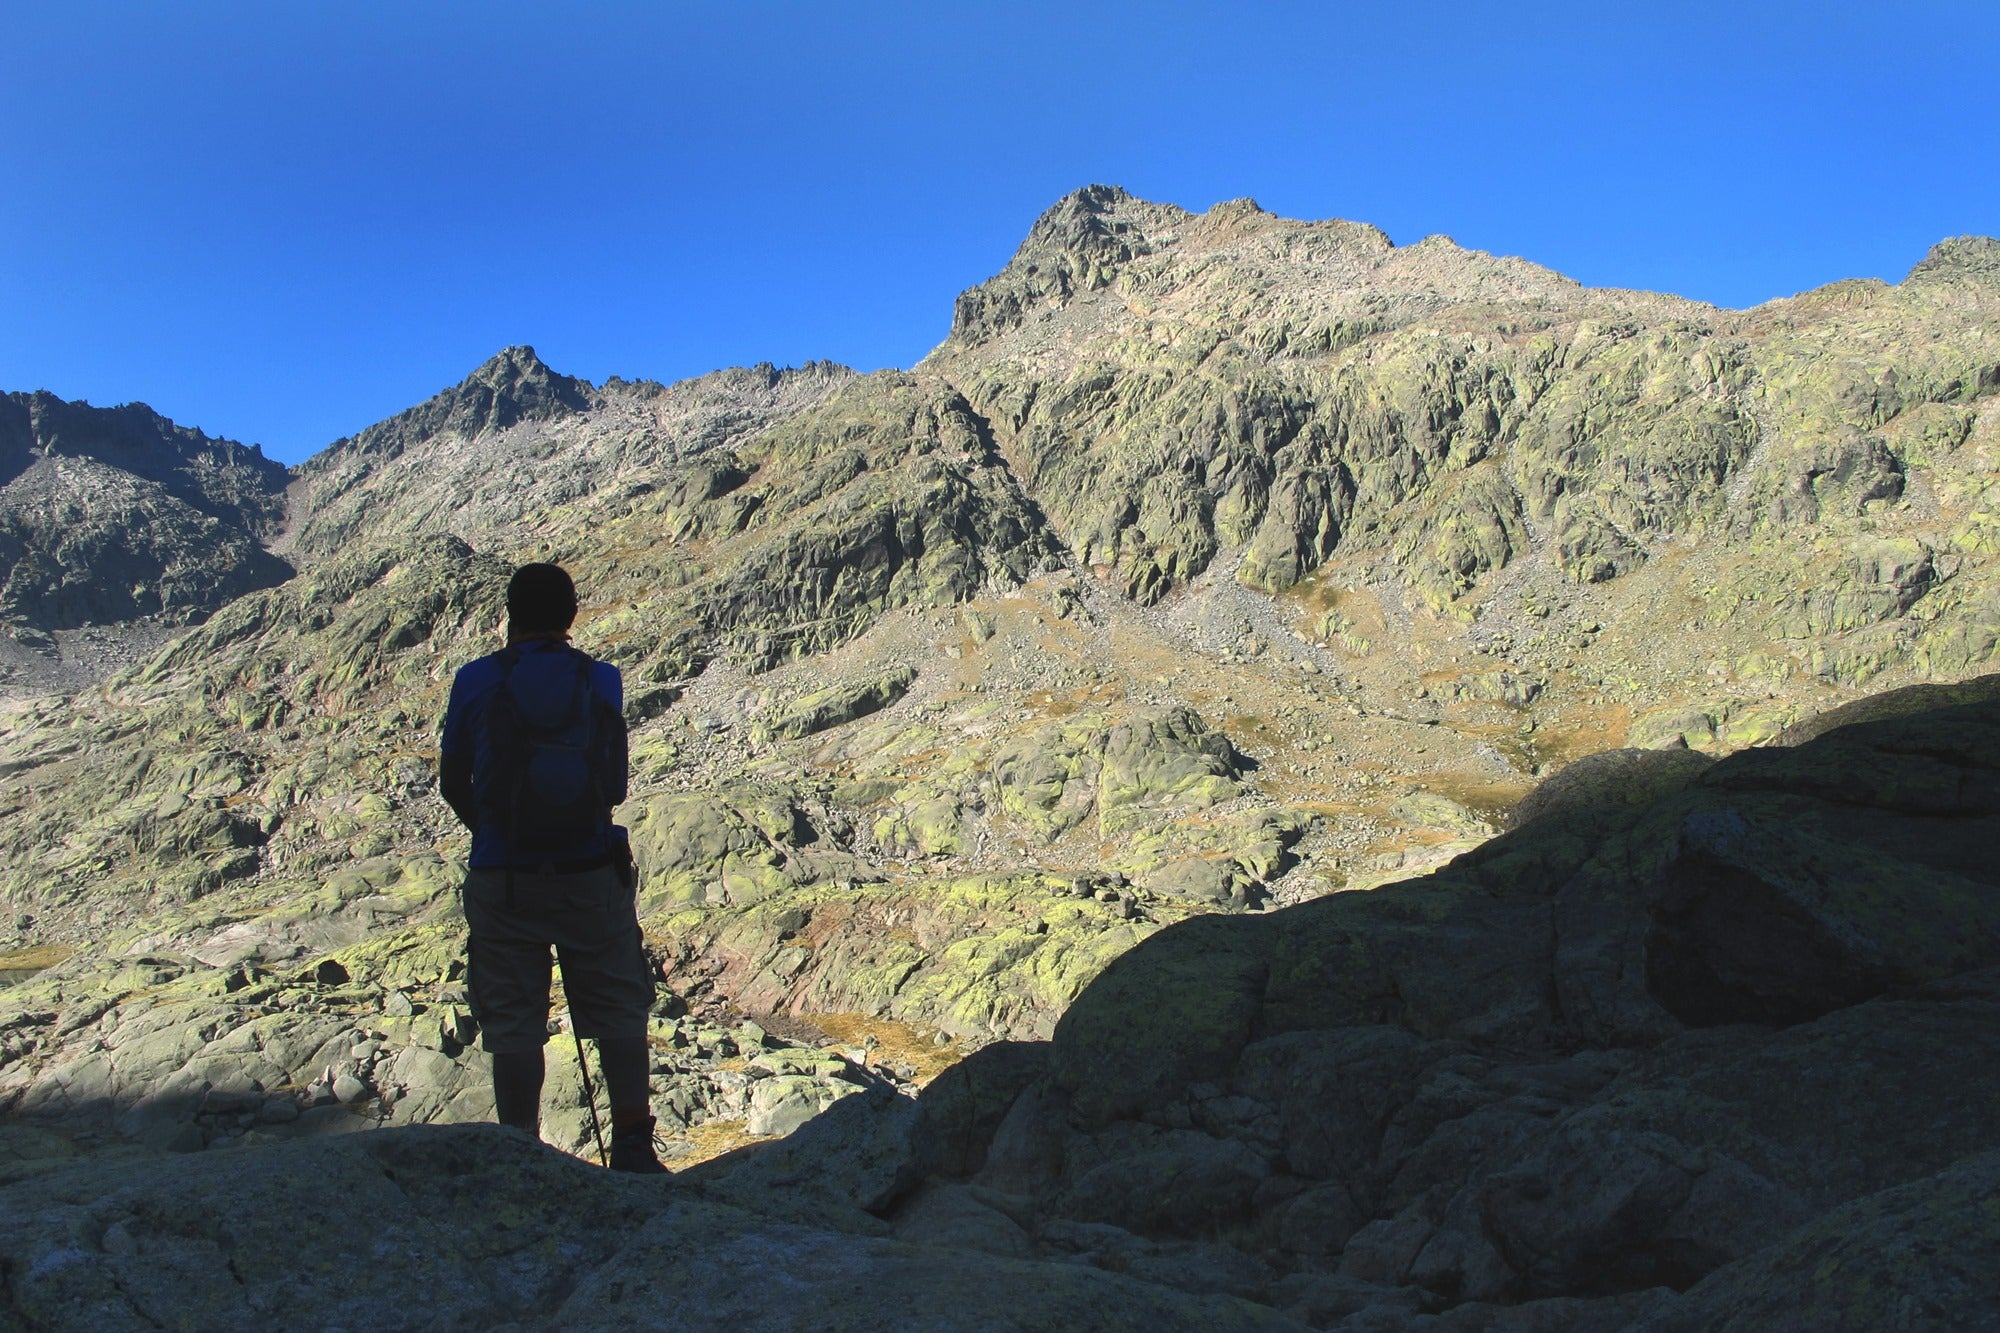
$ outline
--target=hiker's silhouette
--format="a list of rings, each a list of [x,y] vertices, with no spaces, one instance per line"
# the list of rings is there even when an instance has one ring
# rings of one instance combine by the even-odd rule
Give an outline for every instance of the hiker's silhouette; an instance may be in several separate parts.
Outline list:
[[[454,679],[440,746],[441,792],[474,837],[462,902],[470,932],[469,991],[484,1046],[492,1055],[497,1119],[538,1135],[553,952],[559,962],[575,1035],[595,1039],[612,1114],[611,1168],[639,1172],[664,1171],[653,1151],[645,1031],[654,986],[636,918],[636,874],[625,830],[613,823],[612,810],[626,795],[627,761],[620,674],[567,644],[578,601],[570,576],[554,564],[528,564],[509,583],[507,646],[460,669]]]

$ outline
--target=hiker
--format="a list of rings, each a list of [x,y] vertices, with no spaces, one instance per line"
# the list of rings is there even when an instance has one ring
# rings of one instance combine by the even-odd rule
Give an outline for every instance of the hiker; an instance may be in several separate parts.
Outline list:
[[[470,1002],[492,1061],[496,1118],[538,1137],[553,948],[558,959],[575,1035],[594,1039],[611,1108],[612,1138],[607,1164],[616,1171],[665,1172],[653,1150],[645,1026],[655,990],[636,917],[636,872],[625,830],[613,822],[612,810],[626,795],[628,772],[620,674],[567,644],[577,605],[574,584],[561,566],[539,563],[522,566],[509,582],[507,647],[459,668],[453,681],[440,746],[440,792],[474,836],[462,901],[470,933],[468,975]]]

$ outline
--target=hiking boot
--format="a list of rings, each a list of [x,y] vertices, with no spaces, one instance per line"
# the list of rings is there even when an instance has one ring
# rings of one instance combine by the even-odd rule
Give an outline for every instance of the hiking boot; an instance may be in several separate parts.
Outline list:
[[[653,1146],[654,1117],[648,1116],[642,1121],[626,1126],[613,1125],[608,1165],[611,1170],[639,1174],[665,1174],[669,1171],[658,1159]]]

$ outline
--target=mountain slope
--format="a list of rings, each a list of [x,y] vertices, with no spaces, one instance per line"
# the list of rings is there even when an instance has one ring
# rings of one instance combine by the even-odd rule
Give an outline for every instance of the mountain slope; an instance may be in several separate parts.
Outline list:
[[[1591,290],[1520,261],[1467,252],[1438,237],[1401,249],[1356,223],[1293,223],[1239,202],[1197,217],[1095,186],[1051,209],[1001,275],[961,297],[951,337],[927,360],[992,421],[1002,447],[1080,557],[1148,601],[1207,566],[1218,550],[1242,551],[1244,580],[1274,590],[1292,586],[1336,553],[1361,551],[1394,562],[1402,585],[1435,610],[1471,617],[1489,600],[1488,578],[1522,562],[1586,585],[1615,577],[1691,542],[1754,548],[1787,543],[1803,521],[1845,538],[1868,528],[1906,531],[1932,548],[1990,553],[1983,485],[2000,377],[1991,240],[1942,243],[1900,287],[1853,282],[1739,313],[1649,294]],[[1830,560],[1801,571],[1811,583],[1840,581]],[[1910,486],[1912,467],[1933,470],[1924,487]]]
[[[323,556],[358,540],[448,531],[479,543],[526,548],[557,524],[587,522],[594,506],[629,499],[685,460],[758,433],[824,398],[853,374],[828,362],[782,371],[769,366],[721,371],[670,386],[613,380],[600,388],[549,370],[530,347],[506,348],[450,390],[316,454],[299,469],[287,545],[304,560]]]
[[[149,616],[186,624],[241,593],[288,577],[289,567],[262,549],[282,521],[287,471],[256,450],[176,425],[139,403],[104,410],[39,392],[0,395],[0,620],[45,631]]]
[[[193,1058],[164,1007],[249,995],[289,1037],[234,1083],[331,1088],[339,1028],[402,1052],[351,1070],[379,1114],[399,1124],[475,1115],[483,1076],[459,1000],[451,873],[464,842],[432,790],[437,720],[452,669],[496,644],[511,563],[559,558],[582,587],[577,643],[626,671],[635,773],[626,820],[647,868],[640,901],[654,962],[692,1005],[682,1143],[757,1114],[716,1036],[744,1012],[908,1046],[1046,1036],[1090,980],[1133,945],[1193,915],[1249,912],[1409,878],[1482,844],[1539,781],[1600,750],[1563,781],[1613,808],[1876,690],[1991,671],[2000,637],[1993,476],[2000,449],[1992,242],[1945,242],[1901,284],[1847,283],[1740,313],[1650,294],[1601,291],[1437,239],[1399,248],[1360,224],[1289,222],[1237,203],[1197,215],[1094,187],[1057,204],[1000,276],[960,298],[952,336],[912,371],[730,370],[672,386],[582,383],[510,348],[453,389],[326,451],[295,476],[285,550],[299,574],[231,601],[131,671],[0,716],[0,946],[49,969],[0,1005],[0,1095],[125,1115],[132,1090]],[[205,1112],[161,1130],[210,1143],[237,1133]],[[790,1071],[798,1098],[833,1098],[825,1077]],[[240,1054],[219,1046],[199,1066],[221,1078]],[[116,1051],[89,1044],[143,1018]]]
[[[727,370],[672,386],[613,381],[600,388],[550,371],[529,348],[510,348],[427,402],[331,446],[295,471],[271,462],[257,451],[177,426],[140,405],[100,410],[37,392],[0,399],[0,620],[12,625],[12,640],[0,640],[0,678],[12,692],[31,696],[76,689],[158,646],[172,628],[197,621],[225,602],[371,537],[453,532],[515,552],[648,492],[663,469],[768,428],[830,393],[853,375],[834,365]]]

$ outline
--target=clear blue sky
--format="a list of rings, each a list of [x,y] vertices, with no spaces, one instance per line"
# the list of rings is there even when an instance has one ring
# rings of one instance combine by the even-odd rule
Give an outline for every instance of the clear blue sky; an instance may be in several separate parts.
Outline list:
[[[912,364],[946,333],[954,294],[999,269],[1036,215],[1066,191],[1099,181],[1195,209],[1245,195],[1286,216],[1368,220],[1404,244],[1432,233],[1549,265],[1587,283],[1661,289],[1738,307],[1852,275],[1897,279],[1943,235],[2000,232],[2000,4],[1992,0],[1781,3],[1399,3],[867,2],[426,0],[324,4],[0,1],[0,389],[40,388],[102,404],[133,400],[290,461],[432,394],[508,343],[530,342],[558,369],[587,377],[679,378],[725,365],[831,358],[865,369]]]

